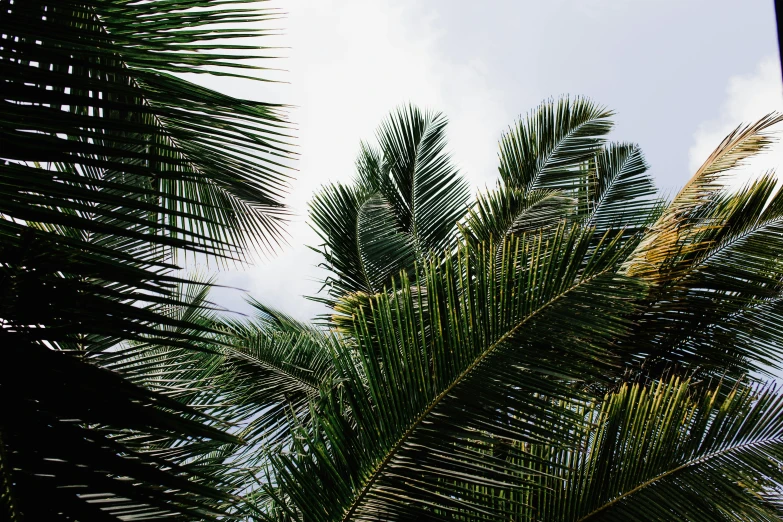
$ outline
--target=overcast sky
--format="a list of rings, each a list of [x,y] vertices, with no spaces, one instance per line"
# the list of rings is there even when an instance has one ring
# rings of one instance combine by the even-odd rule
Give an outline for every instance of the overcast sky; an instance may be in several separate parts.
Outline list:
[[[274,257],[243,270],[222,272],[219,282],[242,288],[261,301],[305,320],[323,310],[302,296],[317,293],[324,272],[315,267],[320,257],[305,247],[318,242],[306,223],[306,205],[313,190],[324,183],[350,179],[360,139],[371,140],[376,126],[392,108],[406,101],[444,112],[449,119],[449,140],[454,160],[475,188],[494,185],[497,174],[497,140],[506,127],[545,99],[563,94],[584,95],[616,111],[613,139],[640,143],[659,187],[675,192],[729,131],[739,124],[783,108],[773,0],[502,0],[480,2],[456,0],[275,0],[272,4],[289,13],[275,25],[286,33],[274,41],[289,48],[277,65],[287,70],[274,76],[287,84],[255,84],[211,79],[204,83],[232,95],[291,104],[300,155],[288,202],[296,216],[289,226],[290,244]],[[241,292],[221,290],[215,296],[219,303],[235,310],[244,310]],[[759,170],[783,155],[771,153]]]

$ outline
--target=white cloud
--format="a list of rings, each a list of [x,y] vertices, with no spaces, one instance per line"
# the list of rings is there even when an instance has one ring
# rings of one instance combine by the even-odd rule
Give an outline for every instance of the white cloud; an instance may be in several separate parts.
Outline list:
[[[287,5],[288,16],[278,24],[285,27],[284,45],[290,47],[282,64],[290,72],[282,77],[291,84],[275,88],[274,97],[298,107],[291,112],[296,124],[300,156],[288,203],[297,216],[289,227],[291,245],[274,258],[241,272],[228,272],[221,275],[221,283],[246,288],[254,297],[303,319],[324,311],[319,305],[304,300],[301,295],[313,295],[319,288],[314,281],[325,273],[314,266],[320,261],[319,256],[303,245],[317,245],[317,238],[305,223],[306,205],[313,191],[324,183],[351,179],[360,140],[371,140],[378,124],[394,106],[408,102],[444,112],[450,118],[449,135],[453,158],[474,186],[493,184],[496,177],[496,144],[500,133],[510,122],[502,110],[500,94],[489,83],[484,64],[469,57],[459,63],[445,57],[438,46],[443,33],[437,17],[421,3],[384,0],[296,0]],[[263,99],[259,86],[235,81],[229,84],[215,80],[211,86],[234,95]],[[230,308],[238,309],[239,299],[237,292],[219,292],[218,299]]]
[[[770,56],[761,61],[753,74],[730,76],[726,90],[726,98],[721,107],[720,114],[716,119],[702,123],[694,135],[694,142],[689,152],[689,165],[691,173],[695,172],[725,137],[740,124],[753,122],[772,111],[783,111],[783,87],[779,62],[777,56]],[[736,184],[743,184],[752,176],[761,174],[772,169],[783,170],[783,144],[777,142],[770,151],[753,158],[745,167],[738,169],[735,179]],[[778,132],[782,130],[783,125],[778,125]]]

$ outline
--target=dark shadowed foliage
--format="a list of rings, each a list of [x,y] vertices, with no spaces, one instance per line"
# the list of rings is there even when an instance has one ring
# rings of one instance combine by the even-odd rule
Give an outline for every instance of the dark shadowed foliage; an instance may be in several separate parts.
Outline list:
[[[3,91],[0,124],[0,344],[3,356],[0,372],[0,518],[7,520],[133,520],[168,516],[188,520],[218,517],[236,501],[229,486],[213,479],[190,461],[210,448],[240,441],[226,432],[227,422],[210,418],[208,410],[122,378],[122,368],[87,363],[95,357],[117,358],[131,341],[137,348],[152,343],[174,350],[201,348],[209,326],[172,311],[185,306],[178,292],[177,254],[231,260],[278,246],[285,214],[281,198],[286,186],[285,161],[292,156],[283,107],[233,98],[183,80],[182,72],[254,77],[258,48],[242,44],[244,38],[258,37],[279,12],[256,4],[210,0],[176,1],[84,0],[1,0],[0,5],[0,79]]]

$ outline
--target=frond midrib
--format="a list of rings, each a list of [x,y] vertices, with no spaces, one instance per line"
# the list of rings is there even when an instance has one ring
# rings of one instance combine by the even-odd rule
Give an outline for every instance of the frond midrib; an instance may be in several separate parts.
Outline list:
[[[418,219],[416,202],[418,198],[419,172],[418,168],[420,160],[422,145],[428,136],[433,132],[432,128],[434,124],[433,120],[427,118],[427,114],[424,115],[425,125],[421,136],[416,144],[416,148],[413,160],[412,171],[411,204],[411,216],[412,236],[416,246],[416,253],[417,259],[421,257],[424,251],[421,244],[421,239],[419,235]]]
[[[370,294],[375,294],[375,290],[366,267],[365,260],[363,253],[360,229],[361,225],[360,221],[365,207],[377,194],[383,197],[379,192],[373,192],[368,195],[359,207],[357,211],[356,220],[354,230],[356,241],[356,249],[360,267],[366,284]]]

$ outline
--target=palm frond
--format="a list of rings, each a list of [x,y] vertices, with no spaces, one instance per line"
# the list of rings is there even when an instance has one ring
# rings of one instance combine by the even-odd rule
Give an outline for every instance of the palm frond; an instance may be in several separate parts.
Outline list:
[[[648,166],[641,151],[637,145],[617,143],[609,143],[599,150],[594,161],[594,181],[590,179],[589,198],[584,219],[587,226],[594,226],[600,232],[613,229],[637,229],[650,224],[650,220],[661,203],[655,196],[656,190],[651,177],[647,172]]]
[[[380,127],[377,134],[379,149],[363,143],[356,163],[357,177],[352,187],[336,184],[325,187],[314,197],[310,205],[310,219],[323,244],[317,249],[325,258],[324,268],[332,272],[323,283],[329,290],[329,298],[316,298],[334,306],[343,295],[359,292],[370,294],[382,291],[400,270],[412,271],[414,262],[434,250],[440,250],[453,243],[457,232],[457,222],[464,213],[469,196],[467,184],[452,165],[445,149],[445,133],[446,119],[439,113],[422,112],[412,105],[396,110]]]
[[[525,191],[543,189],[567,191],[577,188],[582,177],[580,165],[590,160],[603,143],[605,135],[611,130],[613,123],[608,119],[614,114],[582,97],[573,98],[563,97],[555,101],[544,102],[512,126],[500,139],[499,170],[504,185]]]
[[[224,334],[228,343],[223,352],[225,367],[221,369],[222,389],[232,395],[226,398],[231,404],[252,405],[253,418],[242,436],[261,447],[275,447],[288,442],[292,423],[306,423],[310,415],[311,400],[317,396],[323,387],[330,387],[333,373],[332,354],[337,340],[334,336],[320,329],[292,319],[257,302],[252,302],[260,313],[254,321],[223,321]],[[240,386],[238,380],[244,380]]]
[[[168,311],[184,304],[176,296],[175,252],[184,251],[235,259],[255,246],[267,249],[279,240],[284,210],[280,201],[286,176],[285,160],[292,156],[284,107],[236,99],[189,83],[177,74],[198,72],[244,76],[252,71],[235,54],[258,57],[235,39],[264,34],[247,26],[275,18],[278,13],[218,0],[136,2],[103,0],[19,2],[0,0],[0,81],[3,87],[0,164],[0,317],[4,363],[0,375],[0,394],[7,413],[0,422],[5,485],[11,475],[12,491],[0,490],[3,506],[13,506],[11,516],[45,520],[108,520],[170,517],[209,519],[225,515],[235,502],[230,485],[204,475],[199,465],[190,465],[203,449],[239,444],[238,438],[225,434],[228,425],[210,418],[199,406],[179,399],[170,389],[137,386],[120,376],[131,366],[120,364],[119,343],[135,342],[140,346],[163,346],[172,351],[202,348],[209,327]],[[96,367],[102,353],[118,364],[110,370]],[[135,365],[155,366],[154,353]]]
[[[561,221],[571,216],[576,208],[576,200],[557,191],[543,190],[535,190],[527,192],[514,188],[510,188],[500,184],[495,190],[478,194],[474,208],[469,209],[464,224],[460,226],[463,237],[475,243],[479,243],[491,241],[502,244],[504,238],[510,234],[521,234],[555,226]]]
[[[323,188],[315,194],[309,204],[312,224],[323,243],[315,251],[323,254],[324,262],[321,267],[330,271],[333,275],[328,275],[324,282],[324,286],[332,298],[336,298],[345,293],[360,291],[375,293],[375,274],[369,271],[360,241],[367,236],[361,235],[358,226],[360,215],[365,214],[362,210],[365,205],[370,205],[371,195],[364,190],[337,183]]]
[[[399,228],[397,220],[388,202],[381,194],[363,189],[354,189],[338,184],[323,188],[311,201],[311,217],[318,233],[324,241],[324,248],[320,252],[326,257],[323,266],[334,274],[326,279],[325,283],[332,298],[338,298],[347,293],[360,291],[374,293],[382,290],[394,274],[413,265],[416,253],[413,238]]]
[[[309,423],[311,402],[322,388],[329,388],[333,371],[331,353],[336,339],[320,330],[301,323],[256,301],[251,301],[258,314],[252,319],[229,319],[219,316],[208,300],[209,284],[191,282],[177,286],[177,300],[181,304],[167,308],[167,314],[180,320],[187,327],[197,325],[209,334],[199,333],[200,342],[190,349],[176,348],[151,342],[128,345],[108,353],[95,354],[92,358],[94,364],[117,373],[129,381],[177,402],[190,411],[197,411],[206,424],[224,427],[243,442],[220,440],[187,444],[157,435],[114,433],[114,439],[157,457],[184,459],[200,474],[201,481],[236,496],[232,502],[224,501],[218,506],[237,516],[251,512],[258,516],[254,492],[268,480],[269,452],[284,450],[289,447],[292,427]]]
[[[7,186],[6,204],[23,199],[26,207],[71,207],[77,202],[90,207],[94,215],[106,210],[95,199],[119,183],[128,195],[146,190],[158,199],[146,197],[150,228],[173,227],[190,242],[216,253],[231,254],[230,245],[246,246],[248,241],[264,241],[270,245],[279,240],[283,210],[280,199],[286,176],[277,158],[291,157],[282,107],[233,98],[179,79],[172,72],[217,72],[216,65],[237,76],[243,66],[232,52],[245,48],[230,39],[264,33],[247,28],[238,33],[216,31],[213,24],[230,23],[245,15],[248,24],[276,16],[275,11],[229,8],[222,2],[205,1],[189,4],[160,0],[142,8],[134,3],[99,0],[88,2],[30,2],[21,7],[5,0],[3,9],[0,77],[4,86],[3,112],[8,115],[0,129],[5,145],[1,158],[12,164],[38,165],[41,172],[30,171],[40,190],[17,184]],[[68,174],[50,175],[50,165],[69,165]],[[67,190],[68,182],[93,189],[77,195]],[[19,209],[4,205],[3,214],[18,218]],[[126,181],[135,176],[146,180],[146,188]],[[127,199],[125,207],[139,206],[138,197]],[[196,51],[212,48],[224,49],[223,54]]]
[[[752,124],[740,126],[727,136],[677,195],[658,219],[628,261],[625,270],[630,275],[636,275],[658,282],[664,282],[672,273],[667,265],[674,259],[692,252],[698,252],[709,246],[693,239],[701,235],[703,225],[694,220],[694,216],[703,206],[708,205],[724,187],[723,179],[727,172],[744,162],[753,155],[763,151],[772,143],[772,138],[765,132],[772,126],[783,121],[783,115],[771,113]]]
[[[383,153],[384,165],[382,169],[369,172],[368,180],[372,186],[382,193],[393,207],[402,229],[414,238],[420,252],[438,251],[444,248],[453,239],[456,232],[456,223],[464,213],[470,194],[466,180],[455,169],[446,150],[446,131],[447,119],[440,113],[424,112],[410,105],[396,110],[381,125],[377,134],[380,149]]]
[[[340,520],[406,516],[498,517],[513,509],[518,499],[513,492],[525,486],[518,469],[486,454],[487,445],[572,438],[568,403],[574,396],[572,382],[612,372],[609,338],[627,329],[623,319],[642,290],[632,281],[616,277],[612,272],[624,252],[611,237],[594,249],[592,232],[562,226],[547,243],[531,238],[514,238],[502,248],[502,263],[496,263],[495,247],[472,250],[466,245],[454,261],[433,259],[423,269],[419,291],[403,274],[390,293],[371,297],[368,307],[355,310],[352,336],[356,344],[337,345],[334,365],[340,394],[322,393],[312,426],[297,431],[293,453],[275,457],[277,483],[303,520]],[[508,495],[491,494],[482,486],[504,487]],[[463,489],[465,480],[475,487]]]
[[[780,252],[783,247],[783,195],[774,176],[768,174],[737,193],[722,193],[693,213],[691,230],[680,254],[669,259],[665,268],[668,277],[652,294],[633,341],[637,348],[642,348],[648,368],[668,366],[673,362],[710,371],[725,372],[738,376],[748,372],[763,373],[780,364],[783,353],[775,335],[762,325],[769,319],[760,319],[758,313],[773,313],[783,287],[783,275]],[[751,325],[760,322],[759,338],[766,337],[767,343],[757,343]]]
[[[33,344],[23,344],[12,336],[3,333],[4,363],[0,369],[0,395],[4,405],[2,427],[4,481],[11,481],[10,495],[2,500],[12,508],[11,517],[22,516],[26,519],[58,520],[68,516],[89,520],[114,520],[130,517],[148,518],[182,516],[197,518],[213,518],[225,512],[220,506],[231,505],[235,500],[220,486],[202,484],[202,475],[184,459],[151,455],[110,435],[112,431],[121,431],[130,438],[152,434],[159,438],[184,440],[190,436],[192,444],[211,440],[218,443],[237,443],[238,439],[223,432],[226,426],[210,427],[201,413],[176,401],[129,383],[115,373],[85,363],[74,357]]]
[[[742,383],[726,394],[719,387],[705,391],[694,390],[688,382],[674,378],[652,386],[624,385],[586,414],[582,445],[580,449],[532,448],[529,459],[539,459],[537,487],[530,491],[530,509],[520,520],[585,521],[643,519],[653,521],[683,520],[704,521],[777,520],[780,511],[773,498],[780,495],[783,452],[783,398],[774,387],[752,387]]]

